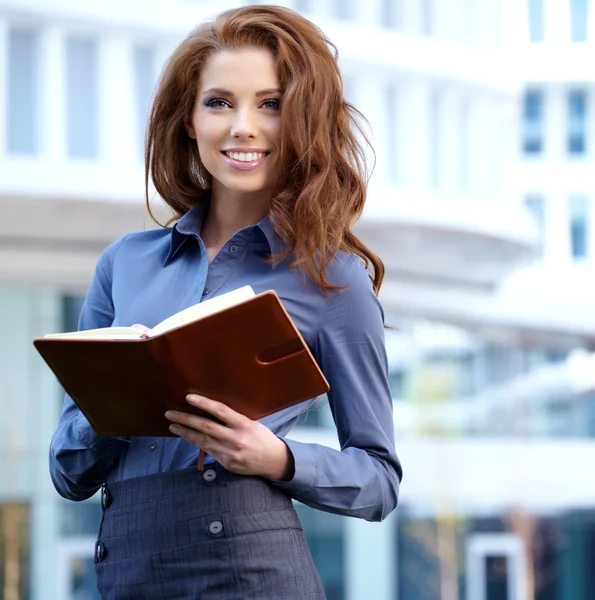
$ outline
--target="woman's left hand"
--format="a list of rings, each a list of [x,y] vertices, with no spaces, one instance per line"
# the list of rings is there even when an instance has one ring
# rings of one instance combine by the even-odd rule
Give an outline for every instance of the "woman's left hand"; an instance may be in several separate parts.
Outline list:
[[[223,403],[190,393],[186,398],[188,403],[212,415],[224,423],[224,425],[203,417],[175,411],[167,411],[164,416],[173,423],[169,429],[177,435],[193,444],[212,457],[226,469],[244,475],[257,475],[276,480],[286,480],[292,477],[293,469],[293,456],[286,444],[265,426],[233,410]]]

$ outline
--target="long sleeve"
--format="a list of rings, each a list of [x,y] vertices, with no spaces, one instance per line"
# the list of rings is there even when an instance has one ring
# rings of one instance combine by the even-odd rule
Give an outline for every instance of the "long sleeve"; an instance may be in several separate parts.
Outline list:
[[[107,474],[117,462],[122,452],[128,445],[128,440],[97,435],[71,398],[66,393],[59,423],[51,441],[49,457],[50,474],[55,487],[59,494],[65,498],[78,501],[89,498],[99,489]],[[79,330],[111,326],[114,316],[114,312],[111,294],[111,275],[113,264],[113,258],[121,242],[116,242],[105,250],[99,261],[82,309],[79,321]]]
[[[330,296],[326,313],[322,317],[315,350],[315,355],[330,385],[328,396],[340,443],[341,451],[318,445],[285,440],[294,457],[295,473],[289,482],[274,482],[297,500],[314,508],[373,521],[382,521],[397,505],[402,469],[394,447],[394,432],[392,402],[388,381],[388,370],[384,339],[383,311],[375,295],[366,272],[357,258],[349,261],[339,284],[349,288]]]

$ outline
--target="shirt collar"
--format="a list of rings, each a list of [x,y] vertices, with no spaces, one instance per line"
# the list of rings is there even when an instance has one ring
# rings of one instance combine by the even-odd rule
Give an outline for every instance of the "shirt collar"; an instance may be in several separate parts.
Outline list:
[[[200,236],[203,222],[208,210],[209,204],[209,200],[203,200],[196,204],[175,223],[171,230],[170,247],[168,252],[163,262],[164,267],[170,263],[183,245],[190,236]],[[284,251],[285,245],[282,239],[274,228],[268,215],[251,228],[258,228],[266,238],[270,250],[273,255],[278,254]]]

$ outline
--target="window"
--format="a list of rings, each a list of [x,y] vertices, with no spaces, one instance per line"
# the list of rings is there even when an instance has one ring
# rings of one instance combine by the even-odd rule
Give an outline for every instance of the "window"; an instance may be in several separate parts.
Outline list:
[[[538,195],[528,195],[525,199],[525,205],[532,215],[538,229],[540,240],[540,252],[543,256],[545,234],[545,202],[543,197]]]
[[[586,149],[586,131],[587,121],[586,93],[582,91],[570,91],[567,100],[568,119],[567,124],[568,128],[567,149],[568,153],[572,155],[581,155],[585,153]]]
[[[569,200],[570,239],[571,247],[572,257],[576,259],[582,259],[587,257],[588,251],[588,228],[589,214],[588,197],[582,196],[572,196]]]
[[[587,41],[588,20],[589,12],[589,0],[570,0],[571,37],[572,42],[583,42]]]
[[[434,32],[433,14],[434,14],[433,0],[421,0],[421,34],[424,35],[431,36]]]
[[[401,0],[382,0],[381,9],[381,25],[388,28],[401,29],[402,27],[402,23],[400,11]]]
[[[155,52],[151,47],[135,47],[134,53],[135,101],[135,111],[138,146],[141,158],[144,158],[145,135],[152,93],[156,77],[156,65]]]
[[[97,45],[95,41],[71,38],[66,41],[66,77],[68,148],[68,155],[75,158],[96,158],[99,153],[98,131],[99,127]]]
[[[295,11],[299,12],[300,13],[308,13],[312,11],[311,0],[295,0],[295,4],[294,7]]]
[[[388,177],[389,181],[397,183],[399,179],[398,168],[397,169],[399,156],[398,147],[398,128],[397,121],[398,99],[398,91],[396,85],[391,83],[386,87],[385,92],[386,126],[385,130],[386,134],[387,164]]]
[[[539,154],[543,151],[544,101],[542,91],[530,90],[525,93],[524,102],[523,125],[523,139],[522,146],[524,154]]]
[[[62,330],[65,332],[77,331],[80,314],[84,303],[84,296],[63,296],[61,303]]]
[[[8,35],[7,94],[7,133],[6,146],[9,153],[33,154],[38,150],[37,119],[38,74],[37,51],[37,40],[35,32],[22,30],[11,30]]]
[[[543,42],[545,37],[544,0],[528,0],[529,37],[531,42]]]
[[[355,0],[335,0],[334,5],[334,16],[339,19],[346,20],[351,20],[355,19]]]

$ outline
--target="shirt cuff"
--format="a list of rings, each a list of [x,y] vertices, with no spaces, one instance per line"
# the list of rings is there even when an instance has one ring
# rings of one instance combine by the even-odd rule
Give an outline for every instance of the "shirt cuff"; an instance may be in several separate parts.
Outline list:
[[[129,442],[129,438],[124,437],[106,436],[101,436],[96,433],[85,416],[80,411],[75,419],[74,426],[74,433],[79,442],[89,449],[94,451],[106,449],[112,451],[125,447]]]
[[[309,491],[314,487],[316,478],[316,466],[315,455],[311,445],[291,440],[281,438],[284,443],[288,446],[293,456],[295,469],[293,478],[288,481],[271,480],[275,485],[288,492],[292,497],[297,498],[301,495]]]

